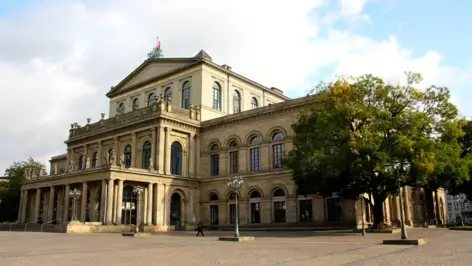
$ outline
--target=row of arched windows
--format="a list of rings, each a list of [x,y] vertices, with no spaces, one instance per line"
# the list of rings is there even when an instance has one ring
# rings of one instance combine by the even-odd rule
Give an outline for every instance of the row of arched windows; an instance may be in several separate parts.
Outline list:
[[[221,103],[222,94],[221,91],[221,86],[218,82],[214,82],[213,85],[212,106],[213,109],[221,111],[222,106]],[[234,89],[233,94],[233,113],[238,113],[242,111],[241,100],[241,95],[239,91]],[[259,105],[258,101],[256,97],[252,97],[251,100],[251,109],[254,109],[259,107]]]
[[[182,175],[182,161],[183,163],[182,154],[182,146],[178,141],[174,141],[171,146],[171,174],[176,175]],[[150,160],[152,156],[152,145],[150,141],[145,141],[142,146],[141,164],[141,168],[145,169],[149,169],[150,165]],[[124,158],[124,167],[128,168],[131,167],[132,155],[132,145],[126,145],[123,152]],[[98,162],[98,152],[93,152],[90,168],[95,168],[99,167]],[[85,159],[84,155],[80,155],[78,162],[78,170],[85,170]],[[113,148],[108,150],[107,155],[110,156],[113,152]]]
[[[276,188],[272,191],[271,196],[275,198],[278,197],[285,197],[286,195],[285,191],[280,188]],[[255,190],[251,190],[248,194],[249,198],[254,199],[262,198],[261,194],[258,190],[254,189]],[[209,194],[209,201],[219,201],[220,199],[217,193],[213,192]],[[228,200],[234,200],[236,196],[234,191],[231,191],[228,196]],[[238,195],[238,198],[241,198],[241,195]]]
[[[181,107],[185,109],[189,109],[190,107],[190,94],[191,84],[188,80],[182,85],[182,90]],[[164,91],[164,102],[169,103],[172,97],[172,91],[171,87],[167,87]],[[147,98],[147,101],[146,106],[150,106],[156,103],[156,96],[154,93],[150,93]],[[139,103],[139,98],[134,98],[132,102],[132,111],[138,110],[140,108]],[[117,109],[117,113],[120,114],[124,114],[125,112],[125,105],[124,103],[120,103]]]
[[[272,150],[271,169],[278,169],[282,168],[282,161],[284,149],[283,137],[284,139],[283,132],[277,131],[271,135],[271,146]],[[249,153],[249,170],[253,172],[261,171],[261,138],[257,135],[250,136],[249,146],[250,144]],[[229,152],[228,161],[229,159],[228,170],[229,174],[235,174],[239,172],[239,157],[238,142],[235,140],[230,141],[228,146]],[[216,176],[220,175],[220,155],[218,151],[219,148],[217,144],[213,144],[210,149],[212,154],[210,156],[210,176]]]

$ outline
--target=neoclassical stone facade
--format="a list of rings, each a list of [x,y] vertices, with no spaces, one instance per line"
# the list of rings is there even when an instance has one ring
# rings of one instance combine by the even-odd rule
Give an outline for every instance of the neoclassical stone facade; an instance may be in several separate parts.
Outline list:
[[[99,121],[92,123],[90,118],[85,125],[71,124],[66,154],[51,158],[50,175],[29,175],[22,187],[19,221],[23,223],[48,222],[62,224],[77,220],[71,231],[92,232],[120,231],[138,219],[144,230],[156,231],[193,229],[198,220],[215,228],[233,225],[236,216],[235,193],[239,195],[239,221],[242,226],[307,225],[324,225],[356,226],[361,223],[360,201],[347,201],[336,197],[324,198],[315,195],[306,197],[297,195],[290,171],[282,167],[281,160],[285,152],[291,149],[293,133],[290,126],[295,121],[300,108],[314,102],[312,97],[289,99],[278,89],[265,87],[234,72],[229,66],[215,64],[203,49],[193,58],[150,58],[124,79],[107,94],[110,100],[109,118],[102,114]],[[440,190],[436,208],[426,208],[427,198],[423,190],[409,188],[404,189],[407,224],[422,225],[437,212],[444,221],[443,194]],[[385,222],[390,223],[399,219],[398,197],[392,196],[385,203]],[[244,177],[244,186],[238,191],[230,190],[226,183],[231,176]],[[366,222],[372,221],[370,209],[366,206]],[[137,187],[142,187],[142,192],[138,194],[132,191]],[[71,191],[81,191],[80,195],[71,196]]]

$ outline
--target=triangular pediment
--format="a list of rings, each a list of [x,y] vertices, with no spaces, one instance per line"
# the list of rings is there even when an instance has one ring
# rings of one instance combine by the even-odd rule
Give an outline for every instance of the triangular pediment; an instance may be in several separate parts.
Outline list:
[[[188,60],[181,59],[171,60],[167,59],[167,60],[158,59],[156,60],[151,60],[145,62],[124,79],[106,95],[110,96],[119,94],[121,92],[128,90],[132,87],[152,79],[183,68],[196,62],[196,59],[186,59]]]

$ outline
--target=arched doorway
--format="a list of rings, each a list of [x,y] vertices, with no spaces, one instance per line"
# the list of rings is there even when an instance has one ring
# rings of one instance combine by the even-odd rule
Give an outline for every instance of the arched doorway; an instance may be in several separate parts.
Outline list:
[[[286,221],[286,197],[285,199],[286,194],[285,193],[282,189],[279,188],[274,190],[272,195],[273,199],[273,208],[274,212],[273,213],[274,215],[273,220],[274,218],[274,223],[285,223]]]
[[[250,201],[251,223],[261,223],[261,195],[258,190],[253,190],[250,194]]]
[[[212,193],[209,198],[210,202],[210,223],[213,225],[218,225],[219,223],[219,211],[218,204],[219,198],[217,194],[216,193]]]
[[[170,224],[176,226],[176,231],[177,230],[179,229],[177,228],[180,224],[181,218],[181,204],[182,198],[180,194],[176,192],[172,194],[170,202]]]
[[[134,194],[133,191],[133,187],[131,186],[125,186],[123,189],[122,203],[121,201],[122,207],[121,224],[128,225],[132,224],[132,225],[136,224],[137,209],[138,195]]]

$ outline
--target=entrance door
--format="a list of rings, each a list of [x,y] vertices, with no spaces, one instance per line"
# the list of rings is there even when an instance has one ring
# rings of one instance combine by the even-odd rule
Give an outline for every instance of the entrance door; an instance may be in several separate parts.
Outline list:
[[[130,186],[126,186],[123,190],[122,202],[117,204],[121,204],[122,213],[121,218],[121,223],[125,225],[132,225],[136,224],[137,209],[137,205],[138,197],[137,195],[133,193],[133,188]]]
[[[274,222],[277,223],[284,223],[286,222],[285,207],[285,201],[275,201],[274,204]]]
[[[218,218],[219,214],[218,209],[218,205],[211,205],[210,208],[210,220],[212,225],[217,225],[219,224],[219,220]]]
[[[256,202],[258,203],[251,203],[251,223],[261,223],[260,205],[260,203]]]
[[[171,196],[170,209],[170,224],[173,225],[177,225],[176,228],[180,226],[181,216],[181,197],[179,193],[175,193]]]

